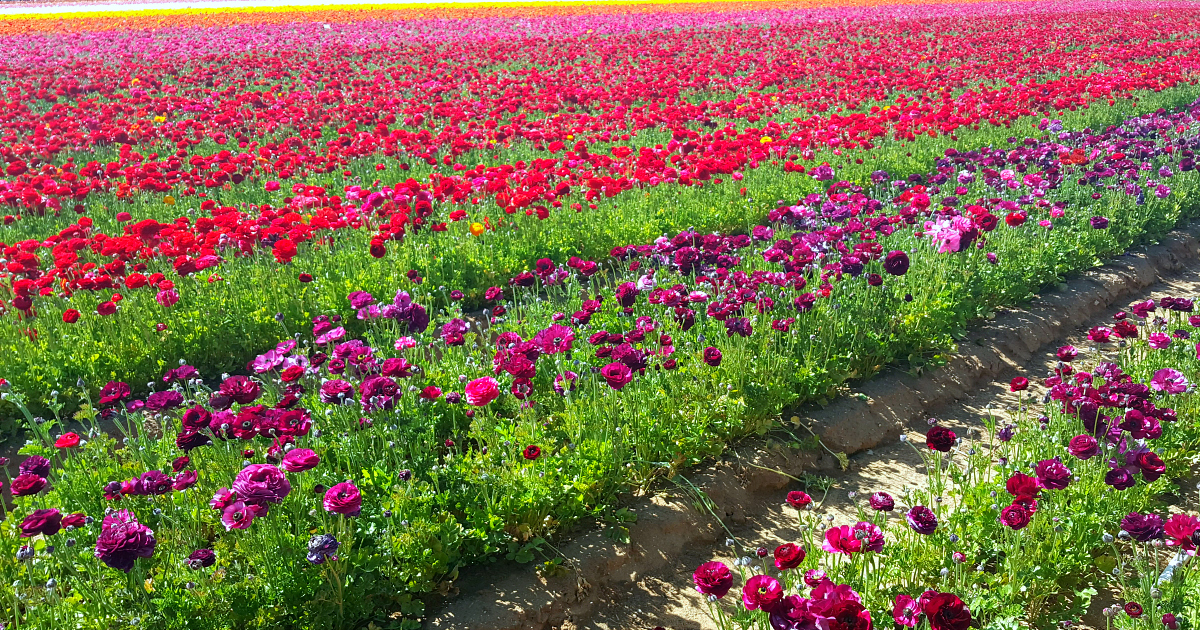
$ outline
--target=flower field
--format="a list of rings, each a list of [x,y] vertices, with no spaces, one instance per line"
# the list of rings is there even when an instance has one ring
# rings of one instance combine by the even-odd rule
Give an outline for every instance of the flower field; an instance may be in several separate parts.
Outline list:
[[[1200,10],[1188,2],[1045,2],[933,4],[775,2],[353,8],[322,10],[132,12],[0,19],[0,383],[3,426],[30,437],[4,481],[10,497],[0,538],[0,620],[12,628],[412,628],[465,567],[502,559],[559,572],[553,541],[620,508],[620,499],[721,453],[730,441],[771,430],[784,410],[831,400],[849,383],[892,365],[918,370],[937,366],[966,324],[1199,216]],[[1042,418],[998,430],[906,501],[909,530],[885,531],[864,511],[862,522],[784,550],[776,569],[750,576],[740,613],[720,612],[733,573],[713,565],[696,574],[724,627],[861,628],[919,621],[938,630],[1024,619],[1051,625],[1112,574],[1146,614],[1109,617],[1119,627],[1197,626],[1194,576],[1158,588],[1146,580],[1168,545],[1195,552],[1181,512],[1143,536],[1154,498],[1191,473],[1197,360],[1191,300],[1179,297],[1094,332],[1120,356],[1086,369],[1066,349]],[[934,427],[929,447],[949,453],[957,441]],[[1010,507],[986,493],[995,485],[1015,497]]]

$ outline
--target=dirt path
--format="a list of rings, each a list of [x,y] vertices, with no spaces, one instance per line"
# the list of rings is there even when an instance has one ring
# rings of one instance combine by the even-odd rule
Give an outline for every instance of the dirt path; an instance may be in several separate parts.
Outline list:
[[[630,630],[660,626],[670,630],[717,629],[705,613],[703,601],[690,582],[695,566],[714,559],[731,563],[736,559],[731,550],[720,543],[710,546],[687,548],[662,570],[642,576],[622,590],[605,588],[589,619],[563,623],[562,630],[585,627],[606,630]],[[1193,262],[1165,281],[1153,285],[1140,296],[1124,299],[1088,324],[1073,331],[1061,344],[1050,344],[1023,365],[937,414],[943,423],[962,435],[969,431],[982,431],[986,409],[1003,420],[1018,403],[1017,395],[1009,392],[1007,382],[1014,376],[1026,376],[1034,384],[1026,394],[1039,398],[1045,390],[1039,384],[1056,363],[1055,348],[1067,342],[1090,354],[1093,345],[1086,338],[1086,330],[1094,325],[1112,321],[1110,315],[1140,300],[1167,296],[1200,297],[1200,263]],[[816,513],[832,516],[835,525],[857,522],[856,513],[848,494],[855,491],[861,498],[881,490],[899,496],[906,485],[911,488],[925,483],[919,457],[910,446],[898,441],[851,457],[847,473],[830,473],[832,485]],[[787,490],[804,488],[794,481],[779,494],[778,501],[742,508],[745,516],[726,520],[727,527],[747,548],[762,546],[771,549],[785,542],[795,542],[800,538],[794,511],[781,502]],[[913,427],[908,436],[919,444],[923,442],[923,434]],[[822,496],[808,487],[816,499]],[[893,513],[892,518],[904,518]]]

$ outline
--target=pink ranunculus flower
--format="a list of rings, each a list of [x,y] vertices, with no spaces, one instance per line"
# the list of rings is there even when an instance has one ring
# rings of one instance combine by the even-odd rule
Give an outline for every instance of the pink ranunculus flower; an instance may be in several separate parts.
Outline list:
[[[483,377],[474,380],[468,383],[465,388],[465,394],[468,404],[475,406],[485,406],[497,398],[500,393],[499,385],[495,378],[489,377]]]
[[[255,516],[255,511],[242,501],[237,501],[230,504],[224,508],[221,518],[222,523],[228,531],[236,529],[247,529],[251,524]]]
[[[1189,383],[1185,376],[1179,371],[1169,368],[1164,368],[1156,371],[1153,376],[1150,383],[1150,388],[1156,391],[1160,391],[1169,394],[1179,394],[1183,393],[1187,390]]]
[[[286,453],[282,459],[281,464],[284,469],[288,472],[303,472],[315,468],[320,462],[320,458],[315,452],[310,449],[302,448],[296,448]]]
[[[1170,345],[1171,341],[1170,337],[1167,334],[1159,332],[1149,334],[1148,339],[1148,344],[1151,348],[1158,349],[1165,349]]]

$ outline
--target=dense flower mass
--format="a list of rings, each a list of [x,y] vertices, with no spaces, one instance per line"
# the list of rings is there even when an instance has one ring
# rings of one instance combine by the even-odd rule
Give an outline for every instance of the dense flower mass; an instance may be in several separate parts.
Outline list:
[[[15,596],[0,625],[55,628],[65,619],[111,619],[145,627],[352,626],[417,624],[427,593],[450,593],[457,574],[490,559],[541,563],[578,524],[599,522],[614,539],[635,536],[636,507],[617,505],[722,454],[731,441],[762,433],[792,449],[829,447],[829,435],[782,437],[807,424],[798,412],[891,364],[919,372],[944,360],[963,326],[1195,217],[1200,141],[1200,12],[1189,3],[1035,2],[818,6],[807,2],[195,12],[0,19],[0,418],[30,432],[8,482],[0,576]],[[874,491],[841,522],[825,512],[842,490],[809,475],[783,498],[798,536],[746,551],[737,537],[691,576],[713,613],[782,630],[900,626],[955,630],[1028,619],[1032,628],[1057,624],[1046,602],[1070,601],[1123,570],[1147,578],[1146,551],[1195,555],[1200,520],[1147,501],[1185,473],[1200,355],[1192,298],[1154,295],[1060,348],[1050,373],[1009,380],[1017,411],[985,432],[932,423],[917,454],[929,479],[923,487]],[[1191,573],[1152,596],[1119,580],[1126,618],[1186,619]]]

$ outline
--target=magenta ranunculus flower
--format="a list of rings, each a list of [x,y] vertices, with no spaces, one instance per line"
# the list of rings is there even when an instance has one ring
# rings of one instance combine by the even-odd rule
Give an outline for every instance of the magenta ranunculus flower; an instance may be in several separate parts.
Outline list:
[[[330,512],[350,516],[356,516],[360,514],[362,501],[361,494],[357,487],[350,481],[345,481],[337,484],[328,489],[324,496],[323,504],[325,509]]]
[[[236,501],[226,506],[223,511],[221,518],[222,523],[228,531],[236,529],[247,529],[251,524],[255,516],[255,511],[243,501]]]
[[[57,533],[62,527],[63,516],[57,508],[35,510],[24,518],[21,524],[21,532],[20,537],[25,538],[41,535],[49,536]]]
[[[632,371],[626,364],[619,362],[614,362],[606,365],[602,368],[600,373],[610,387],[615,390],[619,390],[632,381]]]
[[[31,474],[41,477],[45,477],[49,476],[51,469],[51,465],[48,459],[44,457],[36,455],[32,455],[21,462],[18,468],[19,474]]]
[[[1092,436],[1084,434],[1073,437],[1068,444],[1068,451],[1075,457],[1081,460],[1087,460],[1099,454],[1099,446],[1097,440]]]
[[[320,401],[327,404],[346,404],[354,399],[354,388],[349,382],[339,379],[333,379],[322,384],[319,396]]]
[[[465,397],[468,403],[473,406],[485,406],[497,398],[500,393],[498,381],[491,377],[483,377],[471,381],[466,385],[465,392]]]
[[[1158,349],[1165,349],[1171,344],[1171,338],[1167,334],[1160,332],[1153,332],[1148,337],[1148,344],[1151,348]]]
[[[1057,459],[1048,459],[1038,462],[1035,466],[1035,473],[1040,487],[1055,490],[1062,490],[1068,487],[1072,477],[1072,473],[1062,462]]]
[[[270,504],[279,504],[290,492],[291,486],[285,474],[276,467],[269,464],[255,464],[243,468],[235,478],[232,488],[238,499],[248,504],[257,505],[265,508]]]
[[[137,517],[132,512],[122,509],[106,516],[102,523],[102,529],[96,543],[94,555],[107,566],[127,573],[132,569],[137,558],[150,558],[153,554],[156,542],[153,531],[137,521]]]
[[[284,469],[288,472],[303,472],[315,468],[320,462],[320,458],[315,452],[310,449],[302,448],[296,448],[286,453],[282,459],[281,464]]]
[[[908,627],[916,627],[920,617],[921,612],[918,602],[908,595],[900,594],[895,598],[892,613],[893,619],[897,624]]]
[[[1160,391],[1169,394],[1179,394],[1183,393],[1187,390],[1189,383],[1185,376],[1180,372],[1174,369],[1168,368],[1164,368],[1156,371],[1153,376],[1150,383],[1150,388],[1156,391]]]
[[[709,595],[719,598],[723,598],[733,585],[733,576],[728,566],[721,562],[714,561],[702,564],[696,569],[693,575],[693,581],[698,592],[704,595]]]
[[[783,587],[777,578],[767,575],[756,575],[747,580],[743,588],[743,604],[747,610],[756,610],[760,609],[770,612],[783,600]]]
[[[1014,503],[1001,511],[1000,519],[1001,523],[1014,530],[1020,530],[1027,526],[1030,522],[1031,516],[1024,506],[1018,503]]]
[[[802,563],[806,556],[805,549],[793,543],[786,543],[777,547],[774,552],[775,564],[776,568],[780,570],[787,570],[796,568]]]

